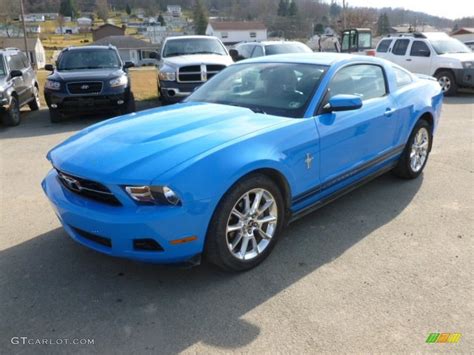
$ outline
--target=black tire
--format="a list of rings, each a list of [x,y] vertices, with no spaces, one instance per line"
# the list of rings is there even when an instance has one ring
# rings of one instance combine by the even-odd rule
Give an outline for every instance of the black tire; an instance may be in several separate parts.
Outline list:
[[[415,126],[409,138],[404,150],[398,163],[392,172],[398,177],[406,179],[412,179],[416,178],[421,174],[425,167],[428,160],[432,145],[432,128],[428,122],[424,119],[420,119]],[[416,170],[412,169],[411,158],[412,150],[415,139],[420,130],[426,130],[428,139],[426,157],[420,168]]]
[[[435,74],[435,76],[439,83],[445,96],[451,96],[456,94],[458,87],[454,76],[452,72],[448,70],[442,70]]]
[[[121,110],[121,112],[123,115],[128,114],[135,112],[136,112],[136,105],[133,93],[130,93],[129,97],[124,106]]]
[[[49,114],[51,123],[59,123],[62,119],[62,114],[57,110],[53,109],[49,109]]]
[[[39,93],[39,89],[35,86],[33,90],[34,90],[33,96],[33,100],[28,103],[30,104],[28,104],[31,111],[35,111],[39,110],[41,106]]]
[[[248,270],[256,266],[260,263],[270,254],[276,243],[280,235],[285,222],[285,206],[281,191],[273,181],[264,175],[260,174],[256,174],[246,177],[237,183],[223,196],[216,209],[210,223],[207,234],[204,255],[207,260],[211,263],[226,271],[243,271]],[[267,245],[255,256],[248,260],[244,260],[240,259],[231,252],[228,246],[227,235],[227,225],[235,215],[231,212],[236,205],[243,197],[246,193],[256,189],[263,189],[271,194],[277,213],[277,220],[273,227],[273,234],[272,238],[266,241]],[[260,233],[256,230],[251,232],[255,237],[259,239],[258,243],[265,242]],[[240,237],[241,242],[236,242],[236,249],[242,250],[242,246],[244,238]],[[262,224],[262,229],[268,228],[269,224]],[[263,197],[262,203],[269,201]],[[248,244],[252,250],[252,244],[249,240]],[[235,231],[230,233],[241,233],[241,231]],[[260,217],[264,219],[263,213]],[[268,211],[274,207],[269,207]]]
[[[16,126],[20,124],[21,120],[20,109],[19,102],[16,96],[12,96],[10,104],[9,109],[4,112],[1,116],[2,121],[4,125],[9,126]]]

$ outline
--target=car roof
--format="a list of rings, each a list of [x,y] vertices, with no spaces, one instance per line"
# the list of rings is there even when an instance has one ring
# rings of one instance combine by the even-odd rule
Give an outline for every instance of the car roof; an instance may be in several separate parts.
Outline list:
[[[218,39],[218,38],[214,36],[200,35],[191,35],[187,36],[171,36],[166,38],[167,42],[168,40],[185,39],[199,39],[203,38]]]
[[[294,53],[265,56],[249,59],[239,62],[240,63],[266,63],[270,62],[279,63],[292,63],[311,64],[315,64],[331,66],[335,64],[350,61],[358,61],[371,62],[379,64],[383,64],[385,60],[371,56],[355,55],[343,53],[319,52],[317,53]]]
[[[64,51],[85,50],[104,49],[115,49],[117,48],[111,45],[90,45],[88,46],[71,46],[64,49]]]

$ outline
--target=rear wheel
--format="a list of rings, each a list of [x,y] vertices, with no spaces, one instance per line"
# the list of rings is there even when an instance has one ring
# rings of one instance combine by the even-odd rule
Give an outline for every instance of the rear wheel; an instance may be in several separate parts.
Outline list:
[[[40,109],[41,105],[40,100],[39,90],[35,85],[33,91],[33,96],[34,96],[32,101],[30,101],[29,106],[30,110],[32,111],[36,111]]]
[[[457,85],[453,74],[449,71],[441,71],[435,74],[435,76],[437,79],[445,96],[450,96],[455,94],[457,90]]]
[[[253,175],[239,182],[225,194],[218,206],[209,227],[206,243],[205,253],[208,260],[223,269],[230,271],[243,271],[253,268],[265,259],[270,253],[277,241],[284,223],[284,202],[280,191],[276,184],[264,175]]]
[[[422,119],[415,126],[410,137],[403,153],[394,171],[397,176],[407,179],[413,179],[419,176],[422,172],[427,162],[431,148],[432,140],[431,128],[427,121]]]
[[[19,102],[16,96],[12,96],[10,104],[9,109],[3,113],[1,118],[4,125],[9,126],[16,126],[20,124],[21,119]]]

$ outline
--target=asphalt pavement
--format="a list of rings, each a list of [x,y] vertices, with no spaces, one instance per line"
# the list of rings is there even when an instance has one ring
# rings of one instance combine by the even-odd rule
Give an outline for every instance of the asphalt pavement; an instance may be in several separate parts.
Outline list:
[[[473,244],[474,216],[474,95],[464,94],[445,100],[441,121],[427,167],[419,179],[411,181],[400,180],[388,174],[381,177],[290,226],[269,258],[256,269],[240,274],[227,274],[206,265],[188,269],[139,263],[105,256],[76,244],[63,231],[39,184],[51,166],[44,156],[48,150],[77,131],[104,118],[73,118],[58,124],[50,124],[46,110],[32,113],[25,110],[22,125],[12,128],[0,127],[0,353],[54,354],[59,353],[137,354],[148,353],[280,353],[455,352],[472,353],[474,332]],[[426,338],[433,333],[462,333],[460,341],[455,344],[426,344]],[[73,341],[94,343],[77,345]]]

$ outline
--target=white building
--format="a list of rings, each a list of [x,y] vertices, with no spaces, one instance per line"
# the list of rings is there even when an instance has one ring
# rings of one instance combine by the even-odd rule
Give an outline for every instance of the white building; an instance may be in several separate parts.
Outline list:
[[[210,21],[206,30],[206,35],[219,37],[225,45],[230,45],[247,41],[262,41],[267,40],[267,28],[262,22],[250,21]]]
[[[30,14],[25,14],[25,22],[45,22],[45,16],[42,14],[36,14],[32,13]],[[20,17],[20,21],[21,19],[21,15],[20,15],[19,19]]]
[[[92,25],[92,20],[90,18],[86,17],[81,17],[77,19],[77,25],[82,28],[90,28]]]
[[[168,4],[167,9],[168,14],[174,17],[181,17],[182,13],[182,11],[181,6],[177,5],[169,5]]]
[[[55,30],[55,34],[63,35],[68,34],[78,34],[80,31],[79,27],[75,26],[76,27],[67,26],[63,26],[61,27],[57,27]]]

